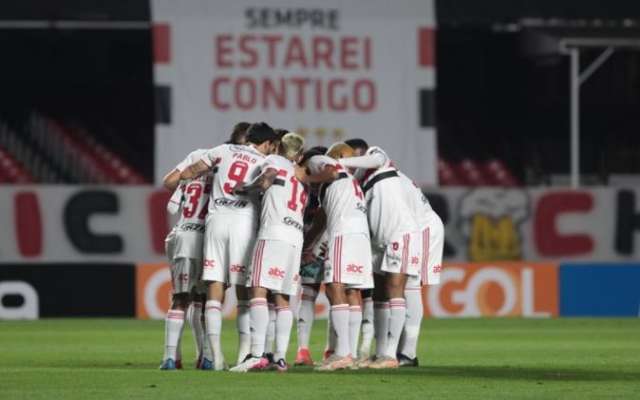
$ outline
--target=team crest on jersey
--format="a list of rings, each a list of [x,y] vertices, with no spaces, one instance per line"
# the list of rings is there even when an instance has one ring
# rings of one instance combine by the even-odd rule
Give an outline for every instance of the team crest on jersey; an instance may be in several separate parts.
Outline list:
[[[413,256],[411,259],[411,263],[412,265],[416,265],[420,263],[420,261],[419,257]]]
[[[268,275],[272,277],[280,279],[284,279],[285,272],[284,270],[277,267],[271,267],[268,271]]]

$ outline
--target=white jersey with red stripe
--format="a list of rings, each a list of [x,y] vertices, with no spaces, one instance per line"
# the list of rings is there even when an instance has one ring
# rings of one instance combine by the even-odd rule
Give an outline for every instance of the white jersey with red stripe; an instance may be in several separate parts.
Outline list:
[[[415,217],[419,228],[424,229],[428,223],[428,214],[432,212],[432,208],[428,200],[421,190],[415,184],[411,179],[398,170],[398,174],[402,183],[403,188],[405,192],[406,200],[408,205]]]
[[[242,215],[247,217],[256,218],[258,214],[258,200],[254,197],[243,195],[236,195],[231,192],[238,185],[250,182],[258,176],[265,156],[252,147],[243,145],[223,144],[207,151],[202,155],[201,160],[207,164],[215,172],[208,209],[209,216],[216,214],[229,214]]]
[[[263,196],[260,222],[259,239],[285,241],[301,248],[303,241],[303,217],[308,197],[308,192],[306,186],[296,178],[294,163],[279,155],[270,155],[264,159],[261,169],[262,173],[268,170],[275,170],[277,174],[272,184],[265,192]]]
[[[327,230],[330,236],[338,234],[355,233],[362,233],[369,236],[369,227],[367,219],[367,209],[364,202],[364,195],[358,183],[353,176],[334,159],[323,155],[320,155],[309,158],[307,166],[312,175],[321,173],[326,166],[331,166],[335,168],[338,173],[337,179],[331,182],[323,184],[320,189],[320,200],[323,208],[327,216]]]
[[[368,217],[372,242],[379,246],[385,246],[397,240],[407,233],[416,232],[420,229],[415,222],[414,217],[407,203],[402,183],[392,161],[383,150],[378,147],[370,147],[364,155],[376,157],[381,165],[379,168],[371,169],[356,168],[355,176],[359,179],[367,201]]]
[[[178,190],[182,192],[179,218],[175,226],[176,229],[182,231],[204,232],[204,224],[207,213],[207,207],[212,187],[213,173],[207,173],[187,183],[180,186]],[[206,153],[207,149],[197,149],[189,154],[185,159],[175,167],[181,171],[197,161]]]

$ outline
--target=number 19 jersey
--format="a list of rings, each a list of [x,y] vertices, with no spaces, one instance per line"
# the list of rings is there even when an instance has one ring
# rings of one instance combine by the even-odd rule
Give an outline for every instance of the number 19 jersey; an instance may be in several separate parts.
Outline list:
[[[259,239],[280,240],[288,242],[301,248],[303,239],[303,217],[308,195],[306,187],[296,177],[294,163],[279,155],[271,155],[266,157],[262,169],[263,173],[270,169],[277,173],[272,185],[266,190],[263,197],[260,224]]]
[[[257,218],[258,203],[257,199],[243,195],[235,195],[231,192],[238,185],[252,181],[260,172],[260,167],[266,157],[250,146],[224,144],[208,150],[200,159],[215,171],[208,211],[210,215],[228,213],[245,215],[252,218]]]

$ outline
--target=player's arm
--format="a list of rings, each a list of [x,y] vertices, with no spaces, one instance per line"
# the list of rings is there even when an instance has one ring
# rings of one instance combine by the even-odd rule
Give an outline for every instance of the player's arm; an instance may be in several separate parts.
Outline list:
[[[327,222],[326,214],[322,208],[319,208],[315,215],[311,226],[304,236],[304,241],[302,253],[302,258],[304,262],[308,262],[313,261],[313,257],[312,253],[313,247],[322,234],[322,233],[326,228],[326,220]]]
[[[172,215],[176,214],[179,210],[182,204],[184,191],[184,185],[181,185],[174,191],[172,195],[167,204],[167,211]]]
[[[370,154],[356,157],[342,158],[337,161],[342,165],[347,168],[377,169],[383,166],[386,160],[385,155],[378,153],[374,153]]]
[[[163,181],[163,186],[170,191],[175,191],[175,190],[179,185],[180,181],[181,171],[177,169],[175,169],[170,172],[164,176]]]
[[[204,160],[199,160],[185,168],[180,174],[179,178],[182,180],[191,180],[197,178],[207,172],[212,166],[207,165]]]
[[[246,184],[241,184],[237,186],[233,189],[233,193],[237,195],[248,195],[254,193],[263,192],[269,188],[273,183],[278,174],[277,170],[273,168],[266,168],[261,175],[256,178],[253,182]]]

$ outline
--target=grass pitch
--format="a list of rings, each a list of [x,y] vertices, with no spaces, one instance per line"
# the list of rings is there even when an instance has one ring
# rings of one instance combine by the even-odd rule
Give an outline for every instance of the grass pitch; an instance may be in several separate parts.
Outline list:
[[[640,319],[572,319],[538,320],[505,319],[429,320],[424,321],[419,350],[420,367],[381,372],[368,370],[316,374],[309,368],[292,368],[286,375],[275,372],[239,374],[195,371],[190,360],[194,353],[191,335],[187,327],[183,341],[185,371],[157,371],[162,352],[163,340],[163,322],[157,321],[75,319],[71,320],[44,320],[33,322],[0,322],[0,399],[231,399],[379,399],[394,400],[438,398],[542,398],[563,399],[640,398]],[[236,343],[235,322],[225,320],[223,338],[227,361],[235,360]],[[313,329],[312,348],[315,357],[319,357],[324,343],[325,323],[319,320]],[[294,333],[289,360],[293,360],[295,348]]]

